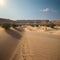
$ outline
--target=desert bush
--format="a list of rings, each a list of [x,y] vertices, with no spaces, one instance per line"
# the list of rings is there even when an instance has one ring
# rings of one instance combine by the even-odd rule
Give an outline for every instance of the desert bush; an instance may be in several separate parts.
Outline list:
[[[18,27],[18,25],[13,23],[13,24],[10,25],[14,28]]]
[[[10,29],[11,25],[10,23],[2,23],[1,26],[2,27],[6,29]]]
[[[34,26],[39,27],[39,24],[37,24]]]
[[[36,25],[34,24],[28,24],[33,27]]]
[[[48,24],[42,24],[39,26],[44,26],[54,28],[56,25],[52,23]]]
[[[19,26],[22,26],[24,24],[19,24]]]
[[[0,25],[1,27],[1,23]]]
[[[38,24],[30,24],[30,26],[35,27],[35,26],[38,27],[40,25]]]
[[[49,27],[54,28],[56,25],[52,23],[48,24],[43,25]]]
[[[46,26],[46,24],[40,24],[40,26]]]

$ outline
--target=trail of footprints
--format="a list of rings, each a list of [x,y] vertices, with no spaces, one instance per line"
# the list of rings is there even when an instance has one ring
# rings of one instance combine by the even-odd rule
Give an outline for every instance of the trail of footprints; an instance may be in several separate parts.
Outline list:
[[[19,47],[18,45],[16,53],[13,59],[11,60],[32,60],[32,54],[31,54],[29,45],[28,41],[26,37],[24,37],[19,43]]]

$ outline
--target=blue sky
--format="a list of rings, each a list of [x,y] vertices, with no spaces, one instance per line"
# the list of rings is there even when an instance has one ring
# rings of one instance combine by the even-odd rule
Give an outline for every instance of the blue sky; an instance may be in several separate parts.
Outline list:
[[[30,20],[35,19],[42,19],[40,20],[44,19],[55,20],[57,19],[58,21],[60,18],[60,0],[4,0],[5,2],[5,6],[0,6],[0,18],[6,18],[15,20],[19,19],[23,19],[21,20],[26,19],[24,20],[30,19],[28,20],[32,19]]]

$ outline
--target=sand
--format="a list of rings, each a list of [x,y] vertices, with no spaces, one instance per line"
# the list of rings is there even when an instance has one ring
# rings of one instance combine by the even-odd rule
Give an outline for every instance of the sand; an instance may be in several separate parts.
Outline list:
[[[26,26],[28,27],[24,28],[25,30],[23,34],[22,32],[22,38],[19,36],[21,36],[21,32],[18,30],[17,32],[17,29],[11,29],[16,32],[10,33],[13,31],[7,31],[7,33],[4,29],[0,29],[1,33],[0,31],[0,39],[1,37],[0,41],[0,47],[1,46],[0,48],[1,49],[3,50],[0,55],[0,59],[1,58],[0,60],[56,60],[60,60],[60,33],[59,35],[60,30],[56,30],[54,29],[48,28],[48,30],[45,30],[46,27],[41,27],[43,28],[39,27],[41,28],[34,27],[34,28],[30,26]],[[4,50],[1,48],[3,47],[4,49]],[[3,45],[2,47],[1,45],[2,44]]]
[[[44,31],[44,32],[39,31],[38,33],[36,28],[36,30],[32,30],[35,29],[34,27],[31,31],[29,28],[25,28],[25,32],[23,37],[17,50],[17,54],[16,52],[14,59],[13,57],[13,60],[60,60],[60,35],[59,34],[57,35],[49,33],[51,32],[48,33]],[[31,27],[30,26],[30,28],[31,28]]]
[[[17,30],[12,28],[13,29],[7,30],[6,30],[2,28],[0,28],[0,60],[9,60],[17,46],[19,42],[22,37],[22,36],[21,32]]]

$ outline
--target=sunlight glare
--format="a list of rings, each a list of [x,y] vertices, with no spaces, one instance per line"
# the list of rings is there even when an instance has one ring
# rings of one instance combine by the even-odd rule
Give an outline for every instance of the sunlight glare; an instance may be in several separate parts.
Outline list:
[[[1,7],[5,6],[6,2],[6,0],[0,0],[0,7]]]

